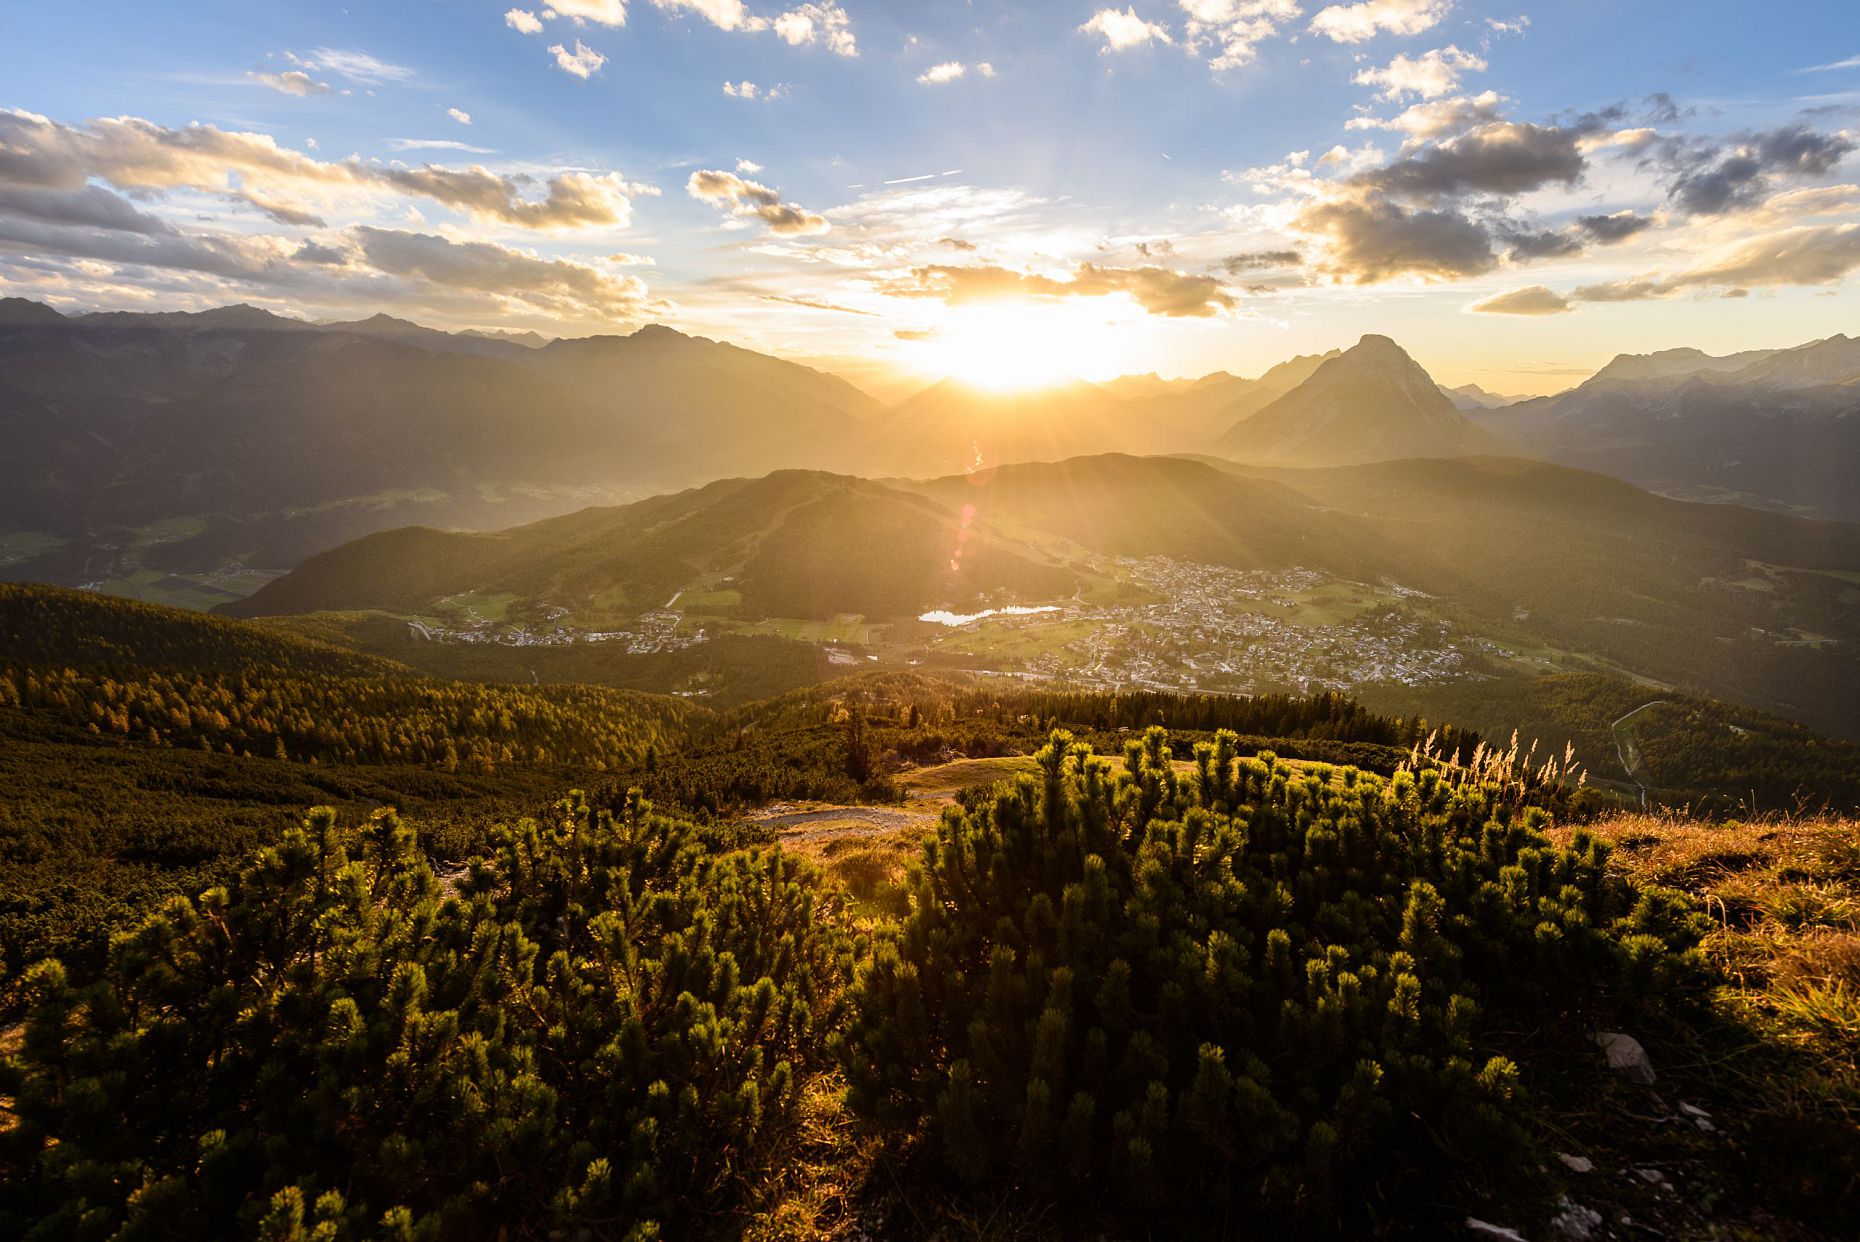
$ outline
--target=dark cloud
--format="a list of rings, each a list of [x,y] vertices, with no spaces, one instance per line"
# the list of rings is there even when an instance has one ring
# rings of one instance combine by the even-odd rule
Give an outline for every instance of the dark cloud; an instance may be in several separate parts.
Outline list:
[[[1607,215],[1597,214],[1579,216],[1574,226],[1594,240],[1603,244],[1615,244],[1626,240],[1653,226],[1654,222],[1651,218],[1638,215],[1631,209]]]
[[[520,301],[537,310],[572,318],[593,316],[610,320],[637,317],[646,305],[646,287],[633,276],[615,276],[580,263],[544,258],[489,242],[459,242],[431,234],[360,226],[350,231],[368,265],[390,275],[415,278],[432,285]]]
[[[1332,276],[1357,284],[1372,284],[1408,273],[1436,279],[1484,274],[1498,262],[1489,229],[1453,209],[1411,210],[1382,197],[1320,202],[1304,208],[1294,223],[1300,231],[1328,239],[1328,254],[1322,269]]]
[[[1753,206],[1766,197],[1776,178],[1820,176],[1832,171],[1857,145],[1846,133],[1825,133],[1801,124],[1768,131],[1745,133],[1726,146],[1675,139],[1664,144],[1657,158],[1670,173],[1669,196],[1674,204],[1690,215],[1718,215]]]
[[[1236,275],[1244,272],[1295,267],[1302,263],[1302,253],[1296,250],[1277,250],[1240,253],[1227,256],[1218,262],[1217,267],[1230,275]]]
[[[1396,197],[1429,202],[1472,194],[1519,195],[1554,184],[1575,185],[1587,168],[1579,145],[1581,134],[1572,129],[1507,121],[1473,130],[1380,168],[1362,171],[1350,179],[1351,186]]]
[[[297,227],[326,227],[327,223],[322,217],[286,203],[272,202],[255,195],[246,195],[243,200],[277,223]]]
[[[0,189],[0,215],[35,220],[58,225],[151,235],[173,233],[173,228],[159,218],[139,210],[124,198],[100,186],[93,185],[69,192],[54,190]]]
[[[348,262],[348,256],[337,248],[306,241],[293,253],[293,259],[298,262],[328,266],[340,266]]]
[[[1515,261],[1524,262],[1541,259],[1564,257],[1581,253],[1584,247],[1581,236],[1568,231],[1534,229],[1507,222],[1497,226],[1496,235],[1506,244],[1508,256]]]

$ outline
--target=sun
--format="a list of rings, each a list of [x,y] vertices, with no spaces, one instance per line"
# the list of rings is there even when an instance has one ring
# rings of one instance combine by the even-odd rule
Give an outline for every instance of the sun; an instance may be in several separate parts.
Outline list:
[[[1083,379],[1109,378],[1120,373],[1129,339],[1098,309],[1083,306],[1022,301],[1001,301],[953,308],[945,326],[925,341],[918,362],[922,369],[980,387],[1002,391],[1046,387]]]

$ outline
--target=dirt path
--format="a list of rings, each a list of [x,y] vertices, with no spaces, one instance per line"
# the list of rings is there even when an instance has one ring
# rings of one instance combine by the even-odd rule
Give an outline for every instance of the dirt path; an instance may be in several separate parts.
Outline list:
[[[1636,770],[1638,763],[1638,751],[1631,739],[1623,730],[1623,726],[1635,716],[1651,708],[1669,702],[1668,700],[1653,700],[1638,707],[1616,719],[1611,725],[1611,732],[1617,745],[1618,757],[1629,778],[1639,789],[1641,805],[1645,809],[1648,798],[1647,786],[1640,779]]]
[[[776,804],[743,821],[749,824],[775,828],[779,841],[785,844],[822,841],[848,837],[880,836],[904,830],[930,830],[937,822],[941,810],[908,810],[883,807],[819,805],[796,807],[786,804]]]

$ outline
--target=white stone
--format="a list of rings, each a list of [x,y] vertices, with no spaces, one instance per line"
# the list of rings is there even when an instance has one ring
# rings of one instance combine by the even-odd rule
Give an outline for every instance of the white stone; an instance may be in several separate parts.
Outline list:
[[[1557,1157],[1570,1171],[1581,1174],[1586,1174],[1592,1172],[1594,1168],[1593,1161],[1586,1157],[1558,1152]]]
[[[1605,1051],[1610,1069],[1631,1081],[1649,1085],[1656,1081],[1656,1075],[1650,1059],[1642,1045],[1631,1035],[1614,1032],[1599,1032],[1595,1038],[1597,1044]]]
[[[1500,1242],[1529,1242],[1526,1238],[1515,1230],[1480,1220],[1469,1216],[1466,1220],[1465,1227],[1469,1232],[1484,1238],[1496,1239]]]
[[[1600,1213],[1575,1202],[1565,1196],[1560,1199],[1558,1214],[1551,1219],[1550,1226],[1555,1235],[1570,1242],[1588,1242],[1595,1237],[1603,1224],[1603,1218]]]

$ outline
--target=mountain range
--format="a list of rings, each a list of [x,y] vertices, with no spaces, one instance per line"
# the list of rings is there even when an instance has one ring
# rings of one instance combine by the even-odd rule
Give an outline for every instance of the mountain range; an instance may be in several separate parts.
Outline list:
[[[1417,457],[1522,456],[1604,473],[1681,498],[1727,500],[1816,516],[1860,518],[1860,492],[1849,481],[1860,455],[1860,343],[1840,335],[1799,347],[1714,357],[1689,348],[1622,357],[1563,395],[1512,402],[1471,385],[1444,390],[1389,337],[1368,335],[1350,349],[1293,358],[1252,379],[1221,371],[1192,380],[1147,376],[1005,393],[946,379],[889,408],[833,374],[660,326],[576,340],[439,330],[387,316],[318,324],[240,305],[199,312],[62,314],[35,301],[0,299],[0,576],[82,584],[128,574],[224,575],[229,565],[283,571],[316,552],[370,532],[410,525],[486,531],[733,477],[800,468],[871,477],[920,478],[1101,453],[1202,455],[1259,466],[1333,467]]]
[[[1619,357],[1582,385],[1565,393],[1470,415],[1476,424],[1525,455],[1607,473],[1672,495],[1736,501],[1831,517],[1860,520],[1860,488],[1853,482],[1860,471],[1860,340],[1838,335],[1790,349],[1749,351],[1716,358],[1691,349]]]

